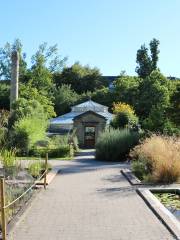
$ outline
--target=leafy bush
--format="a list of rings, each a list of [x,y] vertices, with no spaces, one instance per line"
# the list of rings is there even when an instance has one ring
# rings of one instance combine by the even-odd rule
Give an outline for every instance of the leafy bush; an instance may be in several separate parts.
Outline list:
[[[46,119],[38,119],[37,117],[33,116],[29,117],[25,117],[21,119],[17,122],[15,123],[13,135],[13,142],[14,146],[18,148],[20,152],[28,152],[38,140],[45,139],[46,135],[47,122]]]
[[[11,150],[4,149],[2,150],[1,150],[0,154],[0,158],[2,163],[4,167],[5,168],[12,167],[16,166],[16,163],[15,150],[11,149]]]
[[[45,169],[45,163],[40,161],[36,161],[34,162],[29,164],[28,168],[28,172],[34,177],[36,178],[40,176]],[[52,167],[48,162],[47,166],[47,170],[48,168],[49,170],[53,168]]]
[[[69,135],[54,135],[56,136],[52,136],[50,139],[50,146],[53,146],[66,145],[68,144],[68,141]]]
[[[119,102],[120,103],[114,103],[113,106],[113,112],[115,115],[111,123],[111,126],[115,128],[124,128],[126,127],[130,128],[137,125],[138,123],[138,119],[132,107],[129,105],[128,104]]]
[[[54,148],[49,149],[48,153],[50,158],[56,158],[60,157],[58,158],[66,157],[70,157],[70,149],[69,145],[64,145],[60,146],[57,148],[56,148],[52,149]]]
[[[52,158],[62,158],[71,157],[74,155],[74,151],[73,146],[70,146],[68,142],[69,142],[69,138],[68,135],[57,135],[59,136],[54,136],[50,138],[48,142],[41,142],[43,141],[38,142],[30,152],[30,155],[37,156],[45,157],[46,153],[48,152],[49,157]],[[45,144],[43,147],[43,143]]]
[[[145,163],[147,171],[148,172],[144,172],[145,176],[147,173],[151,175],[151,179],[156,182],[171,183],[177,181],[180,177],[180,138],[176,138],[157,135],[153,135],[149,138],[146,138],[142,143],[134,148],[130,155],[134,161],[140,161],[142,164]]]
[[[40,176],[41,172],[41,165],[40,161],[36,161],[36,162],[30,164],[28,168],[28,171],[32,176],[36,178],[36,177]]]
[[[136,115],[126,112],[120,112],[118,113],[117,113],[111,123],[112,127],[117,128],[133,127],[134,126],[138,124],[138,119]]]
[[[8,125],[9,112],[5,110],[0,110],[0,147],[4,147],[7,143],[7,140],[8,128],[7,129]]]
[[[129,153],[130,149],[136,145],[138,143],[139,135],[138,133],[130,131],[131,130],[126,129],[118,130],[120,129],[113,130],[115,129],[109,129],[111,130],[107,130],[101,134],[97,141],[96,146],[96,157],[98,160],[113,161],[122,161],[126,159],[126,155]]]
[[[134,174],[141,180],[143,180],[145,175],[148,174],[146,164],[144,161],[133,161],[132,164],[132,169]]]

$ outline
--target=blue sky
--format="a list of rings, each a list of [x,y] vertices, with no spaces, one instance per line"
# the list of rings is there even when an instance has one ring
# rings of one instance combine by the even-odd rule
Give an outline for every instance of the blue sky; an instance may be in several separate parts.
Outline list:
[[[151,39],[155,37],[160,40],[160,55],[159,66],[161,70],[165,75],[180,76],[180,11],[180,0],[33,0],[29,1],[21,0],[0,0],[1,11],[0,18],[0,46],[2,47],[7,41],[12,42],[16,38],[21,39],[26,53],[29,58],[36,50],[39,44],[43,42],[47,42],[51,45],[57,43],[59,47],[59,51],[62,56],[68,56],[68,66],[78,60],[83,64],[88,64],[91,66],[97,66],[101,71],[103,75],[118,75],[122,70],[126,70],[129,75],[135,75],[136,59],[136,53],[141,44],[145,43],[148,44]]]

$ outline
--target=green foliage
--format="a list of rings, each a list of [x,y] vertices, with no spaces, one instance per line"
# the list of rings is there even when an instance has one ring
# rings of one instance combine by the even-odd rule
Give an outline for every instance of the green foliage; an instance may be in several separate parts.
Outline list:
[[[58,115],[61,115],[70,111],[70,107],[75,104],[78,100],[79,97],[77,93],[73,90],[72,90],[70,85],[63,84],[60,88],[59,86],[55,92],[55,110]]]
[[[51,118],[56,116],[56,114],[54,110],[54,104],[50,97],[45,94],[41,93],[39,93],[38,89],[31,86],[31,84],[21,84],[20,87],[20,98],[23,98],[31,102],[32,100],[36,100],[38,102],[42,105],[47,116],[47,118]]]
[[[40,176],[41,172],[41,162],[39,161],[35,161],[37,162],[30,163],[28,167],[28,171],[32,176],[36,178]]]
[[[3,48],[0,48],[0,80],[4,79],[6,80],[10,80],[11,78],[11,57],[12,51],[16,50],[17,51],[19,52],[19,67],[20,81],[24,76],[26,72],[27,68],[27,64],[25,60],[26,59],[26,55],[27,54],[23,53],[22,47],[23,47],[21,42],[19,39],[15,39],[14,43],[10,44],[12,43],[7,42]]]
[[[126,156],[129,152],[131,148],[135,146],[138,142],[139,137],[138,133],[127,130],[129,129],[125,129],[119,130],[120,129],[115,130],[113,129],[109,129],[111,130],[107,130],[101,134],[97,141],[96,146],[96,159],[100,160],[109,161],[122,161],[126,160]]]
[[[124,102],[129,104],[135,108],[136,109],[139,103],[139,87],[142,80],[140,78],[136,77],[128,76],[123,72],[116,80],[114,83],[115,88],[113,93],[115,97],[115,102]]]
[[[6,144],[8,129],[7,130],[8,124],[9,112],[5,110],[0,110],[0,147],[4,147]]]
[[[176,125],[180,127],[180,81],[176,81],[178,82],[175,82],[174,87],[175,87],[170,99],[170,106],[168,110],[168,115],[172,122]]]
[[[145,45],[145,44],[141,46],[141,47],[137,52],[136,60],[137,64],[136,71],[141,78],[145,78],[151,74],[151,72],[157,69],[158,55],[160,51],[158,50],[159,42],[157,39],[152,39],[150,43],[150,50],[151,54],[150,57],[148,53],[148,49]]]
[[[57,44],[50,46],[48,46],[47,42],[43,42],[45,43],[40,44],[37,51],[32,57],[33,68],[37,66],[42,66],[46,68],[49,72],[53,73],[60,72],[62,69],[67,58],[61,58],[61,57],[58,53],[58,48]]]
[[[137,176],[140,180],[144,180],[145,177],[148,173],[145,161],[132,161],[132,165],[130,166],[132,166],[132,170],[136,177]]]
[[[14,149],[6,150],[8,149],[2,149],[0,153],[0,158],[2,163],[5,169],[6,168],[12,167],[16,166],[16,162],[15,151]]]
[[[56,84],[56,86],[61,86],[62,84],[66,84],[71,85],[71,88],[79,94],[88,91],[93,91],[97,88],[101,88],[104,85],[108,86],[107,85],[106,81],[101,76],[101,74],[97,68],[91,68],[88,66],[84,66],[80,65],[78,62],[76,63],[70,67],[67,67],[63,69],[62,73],[56,74],[54,76],[54,81]]]
[[[10,117],[9,122],[10,127],[12,127],[16,121],[18,121],[23,118],[26,117],[36,116],[38,118],[43,120],[44,118],[46,121],[47,117],[47,116],[42,105],[37,101],[35,100],[27,100],[23,98],[19,98],[16,102],[13,103],[12,107],[13,111]]]
[[[151,111],[152,107],[160,106],[162,108],[167,108],[169,104],[170,96],[171,92],[169,90],[170,85],[169,84],[169,80],[165,77],[158,71],[155,71],[151,73],[150,76],[145,79],[141,82],[140,88],[140,92],[139,107],[138,112],[144,117],[149,115]]]
[[[73,151],[69,145],[69,135],[60,135],[58,136],[53,136],[50,141],[48,148],[49,157],[53,158],[64,157],[72,157],[74,153],[73,152]]]
[[[61,158],[65,157],[64,158],[68,157],[72,157],[73,154],[71,148],[70,149],[69,145],[64,145],[60,146],[57,148],[56,148],[52,149],[54,148],[49,149],[48,154],[49,152],[49,157],[52,158]]]
[[[45,139],[46,135],[47,123],[46,119],[41,119],[36,117],[38,116],[32,116],[28,117],[29,116],[22,118],[18,121],[15,124],[13,130],[14,130],[13,135],[13,145],[17,147],[21,152],[28,152],[38,140]]]
[[[115,100],[115,94],[111,91],[110,91],[108,87],[103,87],[100,89],[98,89],[91,93],[90,95],[93,101],[97,102],[103,105],[107,106],[111,108],[112,106],[112,104]],[[89,99],[89,97],[85,98],[88,99]]]
[[[128,112],[120,112],[116,114],[111,123],[112,127],[117,128],[123,128],[127,127],[130,128],[137,125],[138,123],[138,119],[136,115]]]
[[[138,120],[137,116],[136,116],[133,108],[128,104],[120,102],[113,104],[113,112],[115,116],[111,122],[111,126],[115,128],[132,128],[138,125]]]
[[[48,152],[49,157],[52,158],[62,158],[73,157],[74,155],[74,150],[76,150],[78,149],[78,145],[77,141],[76,136],[71,136],[73,140],[74,143],[75,144],[70,146],[69,144],[69,140],[70,136],[68,135],[57,135],[48,139],[48,143],[47,141],[44,146],[40,140],[41,143],[36,143],[33,148],[30,152],[29,154],[34,156],[38,156],[45,157],[46,153]]]
[[[4,109],[9,110],[10,102],[10,88],[8,83],[6,82],[8,81],[0,81],[0,109]]]

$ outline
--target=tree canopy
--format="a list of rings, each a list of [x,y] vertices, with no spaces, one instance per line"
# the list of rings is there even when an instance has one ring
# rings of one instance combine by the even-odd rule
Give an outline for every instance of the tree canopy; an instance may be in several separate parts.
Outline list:
[[[154,38],[154,39],[151,40],[149,45],[150,47],[150,56],[148,52],[149,51],[147,47],[145,45],[141,45],[140,49],[137,51],[136,62],[137,63],[136,72],[138,73],[139,77],[144,78],[150,75],[152,71],[156,70],[157,69],[158,55],[160,51],[159,51],[158,47],[160,43],[159,40],[158,40]]]

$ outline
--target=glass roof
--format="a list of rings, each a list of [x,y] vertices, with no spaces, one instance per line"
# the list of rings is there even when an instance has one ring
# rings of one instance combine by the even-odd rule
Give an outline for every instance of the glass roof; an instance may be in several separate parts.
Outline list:
[[[88,111],[92,111],[106,118],[108,124],[110,122],[113,116],[112,114],[108,112],[108,107],[97,103],[91,100],[89,100],[85,102],[75,106],[73,106],[71,112],[68,113],[52,119],[50,120],[50,124],[59,124],[57,125],[66,124],[73,124],[73,121],[74,117],[75,117],[82,114],[83,113]]]

